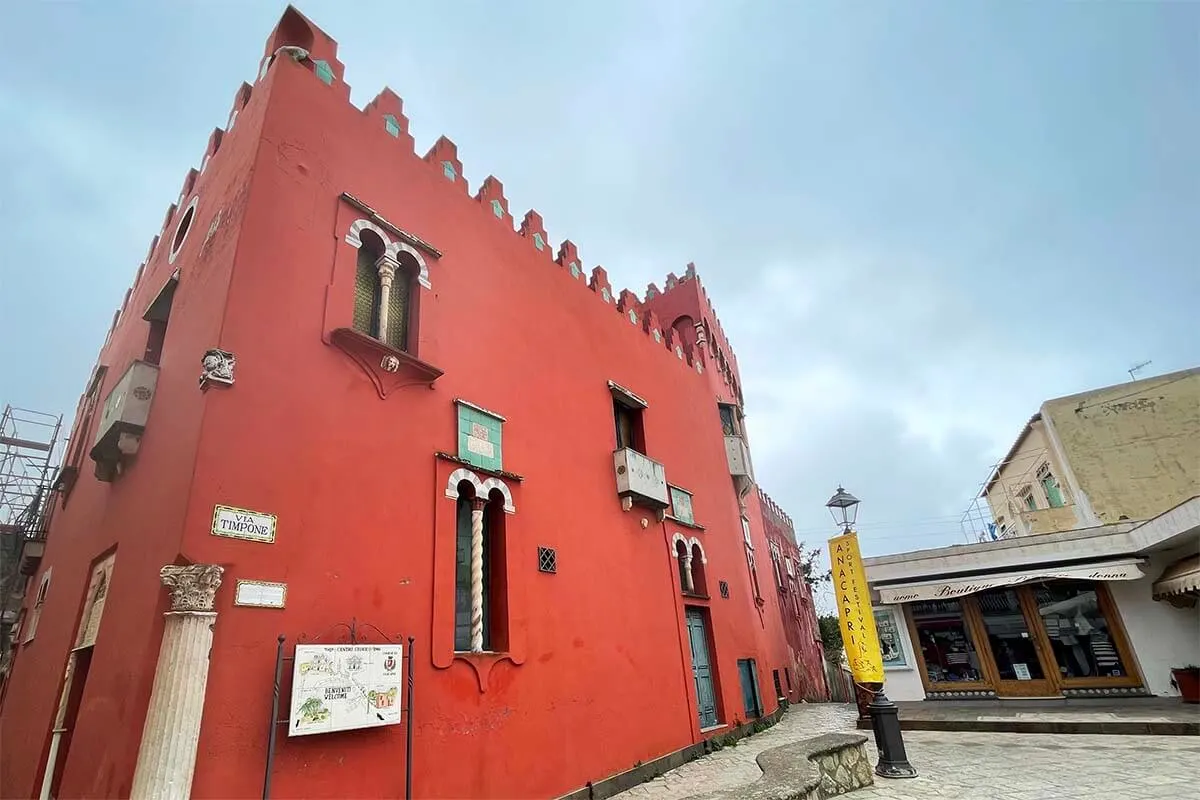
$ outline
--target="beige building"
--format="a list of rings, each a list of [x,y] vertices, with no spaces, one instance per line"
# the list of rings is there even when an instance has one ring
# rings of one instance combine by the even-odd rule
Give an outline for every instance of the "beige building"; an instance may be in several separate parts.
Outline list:
[[[998,537],[1048,533],[1100,526],[1127,520],[1147,520],[1200,492],[1200,369],[1192,369],[1046,401],[1027,423],[1010,450],[986,483],[982,494],[992,513]]]
[[[1200,662],[1200,369],[1193,369],[1047,401],[1025,426],[1013,446],[987,481],[982,494],[996,523],[995,540],[864,559],[879,628],[900,644],[885,663],[888,695],[897,700],[985,698],[1100,698],[1177,694],[1171,670]]]

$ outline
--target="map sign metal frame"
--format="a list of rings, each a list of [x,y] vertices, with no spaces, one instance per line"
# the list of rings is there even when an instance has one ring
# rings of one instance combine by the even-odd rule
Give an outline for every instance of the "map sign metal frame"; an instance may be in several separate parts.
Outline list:
[[[278,635],[272,702],[262,796],[263,800],[269,800],[279,725],[291,727],[293,713],[289,713],[286,718],[280,719],[280,698],[285,662],[293,662],[293,676],[298,668],[296,648],[322,644],[332,647],[374,647],[396,649],[403,657],[397,668],[405,671],[403,703],[397,696],[396,701],[400,706],[399,720],[385,725],[404,724],[406,740],[405,775],[405,800],[412,800],[412,775],[413,729],[411,717],[414,691],[414,638],[410,636],[406,640],[399,634],[392,638],[369,623],[362,626],[374,631],[384,643],[359,641],[359,623],[353,617],[349,623],[338,623],[319,636],[310,638],[303,634],[299,636],[290,655],[285,655],[286,634]],[[351,730],[366,727],[372,728],[386,726],[380,723],[366,726],[352,726],[309,732],[316,733]],[[345,628],[346,634],[341,641],[330,641],[325,638],[339,628]]]

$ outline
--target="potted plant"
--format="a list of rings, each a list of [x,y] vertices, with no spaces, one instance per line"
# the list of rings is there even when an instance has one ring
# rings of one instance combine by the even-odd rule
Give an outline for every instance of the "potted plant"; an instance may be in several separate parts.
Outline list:
[[[1200,703],[1200,666],[1194,665],[1190,665],[1182,667],[1172,668],[1172,685],[1178,689],[1184,703]]]

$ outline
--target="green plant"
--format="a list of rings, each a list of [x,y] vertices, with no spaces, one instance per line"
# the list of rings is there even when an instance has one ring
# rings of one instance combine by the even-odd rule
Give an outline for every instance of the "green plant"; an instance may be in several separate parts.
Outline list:
[[[835,663],[840,663],[843,649],[842,636],[839,619],[836,615],[823,615],[818,618],[818,624],[820,636],[825,649],[827,659]]]

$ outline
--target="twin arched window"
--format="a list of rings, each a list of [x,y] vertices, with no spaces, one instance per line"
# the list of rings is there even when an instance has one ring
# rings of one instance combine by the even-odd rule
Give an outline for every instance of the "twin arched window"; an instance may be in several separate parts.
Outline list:
[[[398,350],[408,352],[413,318],[413,305],[419,268],[412,256],[402,251],[395,257],[388,253],[382,240],[377,234],[367,228],[358,233],[361,241],[358,251],[355,281],[353,328]]]

